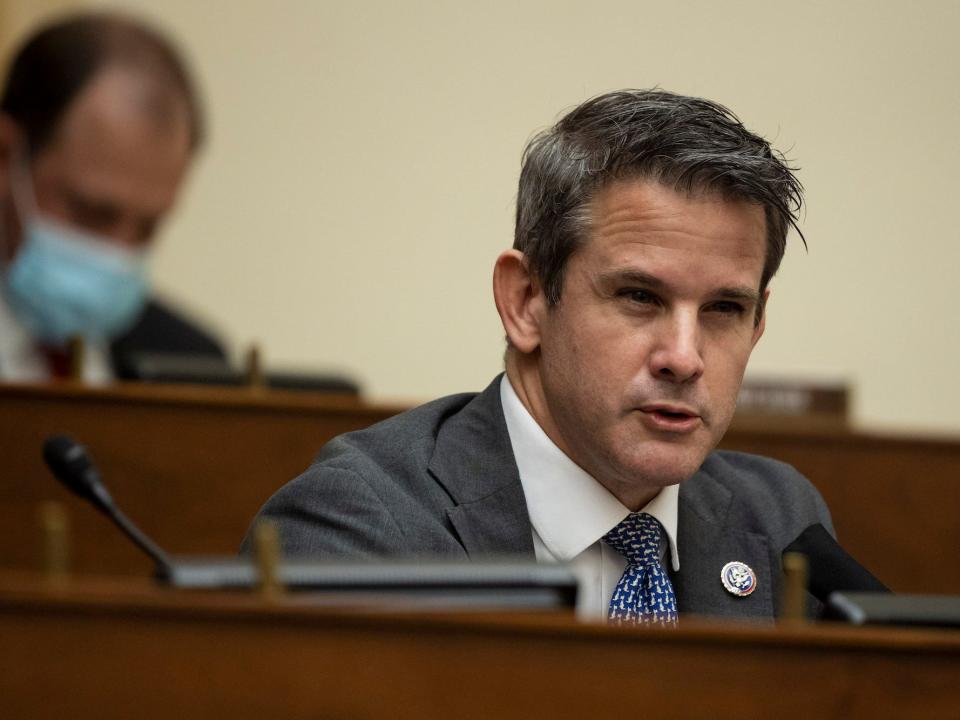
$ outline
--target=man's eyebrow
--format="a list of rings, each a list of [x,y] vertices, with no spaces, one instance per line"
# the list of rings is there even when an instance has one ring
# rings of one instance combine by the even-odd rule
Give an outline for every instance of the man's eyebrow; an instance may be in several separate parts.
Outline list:
[[[629,283],[655,290],[663,290],[668,286],[663,280],[654,275],[638,270],[611,270],[598,274],[597,279],[600,284],[621,283]],[[708,294],[719,299],[740,301],[749,304],[758,304],[760,300],[760,293],[754,288],[747,286],[732,286],[717,288]]]
[[[737,286],[733,287],[728,287],[720,288],[713,293],[719,298],[727,300],[738,300],[745,303],[758,304],[760,301],[760,295],[758,291],[752,288],[744,286]]]
[[[658,277],[642,271],[636,270],[622,269],[624,270],[611,270],[597,274],[597,281],[602,284],[619,283],[631,283],[654,289],[662,289],[666,287],[666,283]]]

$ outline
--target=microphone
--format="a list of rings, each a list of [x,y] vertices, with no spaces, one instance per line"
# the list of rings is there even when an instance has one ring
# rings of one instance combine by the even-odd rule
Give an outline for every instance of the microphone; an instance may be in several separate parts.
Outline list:
[[[55,477],[77,495],[90,502],[113,521],[119,529],[155,562],[157,574],[161,577],[168,577],[172,566],[170,557],[117,508],[112,497],[104,484],[85,447],[66,435],[56,435],[48,438],[43,444],[43,457],[49,469]]]
[[[290,589],[325,593],[323,603],[349,607],[358,603],[408,607],[463,609],[469,607],[515,611],[519,609],[574,608],[579,584],[576,576],[563,566],[522,562],[510,563],[492,562],[482,563],[424,562],[419,559],[404,562],[342,563],[302,559],[282,563],[276,568],[279,581]],[[43,457],[54,476],[79,496],[91,502],[114,522],[124,534],[154,560],[158,579],[173,587],[187,589],[250,589],[262,581],[261,570],[247,558],[225,557],[179,558],[175,561],[147,537],[118,509],[85,448],[67,435],[48,437],[43,446]]]
[[[845,551],[822,525],[818,523],[808,527],[791,543],[785,548],[784,553],[796,552],[807,556],[809,565],[809,591],[825,605],[833,592],[856,592],[891,593],[889,589]]]

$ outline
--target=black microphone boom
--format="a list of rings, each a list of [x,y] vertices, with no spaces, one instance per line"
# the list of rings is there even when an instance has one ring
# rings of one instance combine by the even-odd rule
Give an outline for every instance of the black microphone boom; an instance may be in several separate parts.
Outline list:
[[[48,437],[43,446],[43,457],[49,469],[56,478],[79,496],[89,501],[110,518],[118,527],[126,535],[155,562],[157,574],[161,577],[168,577],[172,566],[169,556],[148,537],[128,518],[117,508],[110,494],[102,482],[98,472],[85,448],[70,437],[62,435]]]
[[[812,595],[826,605],[832,592],[873,592],[890,593],[889,589],[845,551],[822,525],[818,523],[808,527],[789,545],[785,548],[784,553],[796,552],[807,556],[809,567],[809,588]]]

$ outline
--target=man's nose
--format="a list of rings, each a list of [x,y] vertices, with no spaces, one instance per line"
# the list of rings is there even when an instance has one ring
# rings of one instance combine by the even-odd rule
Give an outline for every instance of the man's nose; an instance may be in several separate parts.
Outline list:
[[[654,377],[676,383],[685,383],[696,379],[703,374],[704,366],[701,344],[701,334],[696,314],[676,313],[664,317],[658,332],[654,349],[650,356],[651,370]]]

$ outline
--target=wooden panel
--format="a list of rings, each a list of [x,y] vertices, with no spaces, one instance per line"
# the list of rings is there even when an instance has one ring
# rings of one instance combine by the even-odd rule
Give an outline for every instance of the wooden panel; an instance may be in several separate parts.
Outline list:
[[[72,523],[74,567],[80,571],[147,574],[151,564],[93,509],[61,488],[44,467],[41,455],[42,442],[51,433],[68,432],[88,446],[115,499],[125,512],[170,553],[235,553],[252,517],[270,494],[305,469],[325,442],[343,432],[364,427],[397,413],[397,408],[368,407],[355,398],[275,392],[257,393],[240,389],[125,387],[108,390],[73,388],[25,388],[8,386],[0,389],[0,451],[3,493],[0,503],[0,565],[17,568],[37,567],[40,535],[36,519],[37,504],[50,498],[65,503]]]
[[[718,717],[835,718],[856,719],[955,717],[960,706],[960,633],[811,627],[712,625],[687,621],[678,630],[617,628],[578,624],[566,615],[518,616],[379,614],[260,604],[253,598],[134,592],[49,593],[0,580],[0,692],[5,717],[100,719],[121,718],[336,718],[588,718],[646,714],[639,707],[653,708],[650,717],[691,718]]]

